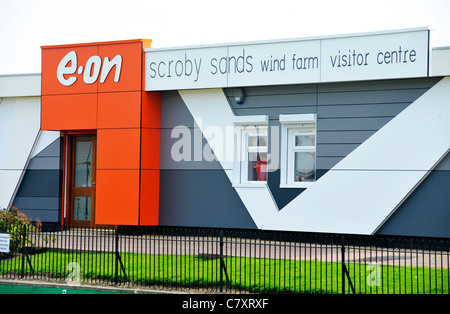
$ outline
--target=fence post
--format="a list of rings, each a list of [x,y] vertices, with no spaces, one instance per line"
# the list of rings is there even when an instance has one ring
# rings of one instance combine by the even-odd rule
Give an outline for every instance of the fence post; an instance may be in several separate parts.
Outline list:
[[[119,253],[118,252],[119,242],[118,227],[116,227],[115,230],[115,283],[117,286],[118,282],[118,257],[117,257]]]
[[[341,263],[342,269],[341,268],[342,275],[342,279],[341,277],[342,283],[341,282],[342,287],[342,294],[345,294],[345,238],[346,237],[342,236],[341,247]]]
[[[342,244],[341,249],[342,255],[341,260],[342,258],[342,293],[345,294],[345,278],[347,275],[347,278],[349,282],[350,287],[354,295],[356,293],[347,268],[345,262],[345,238],[343,234],[342,239]]]
[[[26,251],[25,247],[26,243],[26,226],[24,223],[22,230],[22,263],[21,276],[22,280],[24,278],[25,266]]]
[[[220,235],[220,292],[223,292],[223,257],[223,244],[224,246],[223,239],[223,233],[221,230]]]
[[[26,248],[27,229],[27,225],[25,223],[23,226],[22,232],[23,236],[22,241],[22,261],[21,278],[23,279],[25,275],[25,259],[27,260],[28,266],[29,264],[31,274],[34,275],[34,270],[29,256]]]
[[[224,244],[224,235],[222,230],[220,233],[220,278],[220,292],[223,292],[223,287],[224,283],[223,278],[223,274],[225,273],[226,282],[229,286],[229,288],[231,288],[229,279],[226,267],[224,260],[223,248]]]
[[[129,281],[128,280],[125,268],[122,262],[121,257],[119,251],[119,236],[118,227],[116,227],[115,232],[115,282],[116,286],[118,284],[119,268],[119,264],[120,262],[120,266],[125,278],[125,281]]]

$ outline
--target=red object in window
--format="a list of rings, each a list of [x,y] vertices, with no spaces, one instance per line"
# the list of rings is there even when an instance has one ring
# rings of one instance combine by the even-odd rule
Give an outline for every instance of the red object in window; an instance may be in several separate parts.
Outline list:
[[[259,159],[257,163],[254,167],[256,169],[257,173],[258,181],[267,181],[267,161],[260,159]]]

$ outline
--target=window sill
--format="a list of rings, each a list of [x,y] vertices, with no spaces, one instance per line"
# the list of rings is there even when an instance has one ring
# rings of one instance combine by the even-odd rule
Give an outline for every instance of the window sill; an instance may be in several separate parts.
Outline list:
[[[267,182],[265,181],[263,181],[261,182],[242,183],[234,183],[232,186],[236,188],[260,188],[267,187]]]
[[[310,187],[316,182],[300,182],[302,183],[285,184],[280,184],[280,188],[301,188],[305,189]]]

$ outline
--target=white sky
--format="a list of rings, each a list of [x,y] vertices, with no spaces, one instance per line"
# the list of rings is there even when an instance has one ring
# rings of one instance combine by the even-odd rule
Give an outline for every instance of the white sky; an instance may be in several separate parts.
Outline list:
[[[0,0],[0,74],[41,73],[41,45],[50,45],[144,38],[153,40],[152,47],[163,47],[182,46],[320,36],[388,30],[428,26],[433,30],[431,43],[433,47],[450,46],[450,0],[271,0],[230,0],[224,1],[206,0]]]

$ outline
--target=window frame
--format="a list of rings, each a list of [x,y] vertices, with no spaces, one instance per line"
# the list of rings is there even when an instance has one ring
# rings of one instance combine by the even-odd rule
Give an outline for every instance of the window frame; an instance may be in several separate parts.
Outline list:
[[[250,152],[261,152],[262,147],[264,153],[268,154],[269,139],[268,116],[242,116],[236,118],[234,122],[236,139],[235,144],[235,159],[233,173],[233,187],[263,187],[267,185],[267,179],[264,181],[248,180],[249,160],[248,156]],[[255,146],[249,147],[248,139],[249,135],[265,136],[267,140],[266,146]]]
[[[316,172],[317,174],[317,121],[316,114],[299,114],[297,115],[280,115],[280,123],[282,128],[281,139],[280,188],[308,188],[317,181]],[[314,181],[294,181],[295,157],[295,152],[311,152],[315,153],[314,158]],[[310,134],[314,135],[314,146],[294,146],[295,136],[303,134]]]

